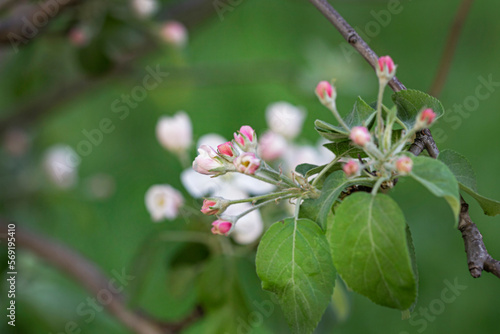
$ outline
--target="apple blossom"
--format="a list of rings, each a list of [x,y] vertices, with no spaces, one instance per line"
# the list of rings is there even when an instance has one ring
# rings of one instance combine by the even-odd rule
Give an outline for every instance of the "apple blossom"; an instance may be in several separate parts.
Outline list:
[[[175,219],[178,215],[180,207],[184,204],[184,200],[180,192],[169,185],[153,185],[146,191],[145,200],[146,207],[150,214],[153,221],[157,222],[166,218],[170,220]]]
[[[304,110],[286,102],[276,102],[268,106],[266,110],[266,121],[271,131],[280,135],[289,140],[296,138],[301,132],[304,120],[306,116]]]
[[[158,4],[157,0],[132,0],[131,4],[134,11],[139,17],[145,18],[149,17],[155,13],[158,9]]]
[[[214,234],[223,235],[227,236],[231,230],[232,226],[233,228],[233,223],[229,221],[221,220],[217,220],[212,223],[213,228],[212,226],[211,232]]]
[[[260,159],[258,159],[254,153],[246,152],[245,152],[239,156],[233,162],[235,167],[238,172],[250,175],[253,175],[257,171],[260,166]]]
[[[168,21],[163,24],[161,28],[160,34],[163,40],[167,43],[173,46],[178,47],[183,47],[187,44],[188,38],[188,33],[186,27],[182,23],[175,21]]]
[[[286,151],[288,146],[286,139],[282,136],[272,131],[266,131],[259,139],[258,152],[260,157],[264,160],[271,161],[281,158]]]
[[[371,141],[371,136],[367,128],[362,126],[356,126],[351,129],[350,135],[350,139],[357,145],[363,147],[369,142]]]
[[[156,126],[156,136],[161,145],[168,150],[177,153],[182,153],[192,145],[192,125],[189,117],[184,111],[179,111],[173,117],[164,116],[159,119]]]
[[[206,145],[202,145],[198,150],[199,154],[195,159],[192,166],[195,171],[201,174],[210,175],[217,175],[222,174],[226,172],[226,166],[222,160],[212,148]]]
[[[46,150],[43,161],[43,166],[46,174],[52,183],[59,188],[64,189],[68,189],[72,187],[76,184],[78,177],[78,171],[77,167],[80,162],[79,157],[75,151],[70,147],[66,145],[56,145]]]

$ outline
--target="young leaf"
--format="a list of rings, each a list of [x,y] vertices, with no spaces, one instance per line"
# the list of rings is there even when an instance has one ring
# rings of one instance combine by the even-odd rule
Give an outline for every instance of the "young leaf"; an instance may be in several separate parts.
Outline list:
[[[369,127],[373,120],[375,116],[375,110],[363,100],[359,96],[354,105],[353,110],[343,119],[348,127],[351,128],[355,126],[364,126]],[[343,127],[330,124],[321,120],[316,120],[315,125],[316,129],[320,135],[327,139],[335,141],[336,140],[348,138],[349,134]]]
[[[341,140],[343,141],[338,141],[324,144],[323,146],[330,150],[332,152],[337,156],[345,154],[349,152],[346,154],[352,157],[358,157],[358,153],[362,158],[367,157],[367,156],[363,149],[357,147],[352,144],[351,140]]]
[[[453,212],[453,213],[457,223],[460,210],[460,204],[458,186],[457,180],[448,167],[441,161],[427,157],[421,156],[417,157],[411,156],[413,163],[413,167],[409,176],[413,178],[420,183],[436,196],[444,198],[449,204]]]
[[[439,100],[421,91],[408,89],[409,90],[402,90],[393,94],[392,99],[397,108],[397,117],[410,129],[414,126],[418,113],[425,108],[432,108],[436,115],[436,119],[442,116],[444,112],[444,108]]]
[[[303,163],[296,166],[295,171],[299,173],[304,176],[311,170],[319,167],[316,165],[311,164],[307,163]]]
[[[462,155],[452,150],[444,150],[439,155],[438,159],[447,165],[457,179],[461,190],[467,193],[477,201],[486,215],[493,216],[500,214],[500,202],[484,197],[478,193],[476,183],[476,176],[469,161]]]
[[[321,194],[318,199],[305,201],[301,206],[304,210],[305,217],[309,218],[317,222],[322,229],[326,230],[326,221],[333,205],[340,195],[343,190],[352,185],[360,183],[347,179],[343,171],[337,171],[332,173],[327,177],[321,190]]]
[[[367,297],[377,304],[402,310],[406,310],[415,302],[417,289],[415,274],[413,270],[407,240],[405,218],[400,208],[389,196],[382,194],[373,195],[363,192],[357,192],[347,197],[336,209],[336,213],[332,227],[328,231],[334,264],[342,278],[351,289]]]
[[[257,273],[262,281],[262,287],[276,294],[286,319],[293,333],[301,334],[312,333],[329,303],[332,295],[335,281],[335,270],[333,265],[327,240],[323,232],[315,222],[305,219],[288,219],[273,224],[264,235],[259,245],[256,259]]]

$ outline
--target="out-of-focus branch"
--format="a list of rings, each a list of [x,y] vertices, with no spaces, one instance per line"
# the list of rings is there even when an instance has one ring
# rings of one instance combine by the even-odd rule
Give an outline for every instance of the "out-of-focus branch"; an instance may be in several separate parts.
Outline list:
[[[129,329],[138,334],[154,334],[177,333],[189,325],[202,315],[200,310],[196,310],[186,319],[178,323],[169,323],[158,321],[148,316],[130,310],[126,307],[124,294],[111,287],[109,278],[92,262],[68,247],[46,237],[41,236],[19,226],[16,226],[15,235],[16,247],[21,247],[35,254],[72,278],[90,292],[94,296],[98,295],[101,291],[105,290],[112,295],[112,301],[103,304],[107,311]],[[0,217],[0,239],[7,240],[8,222]]]
[[[437,72],[429,92],[432,95],[438,97],[442,90],[446,81],[456,49],[462,28],[472,5],[474,0],[463,0],[460,5],[455,17],[448,36],[438,68]]]
[[[7,44],[22,43],[19,45],[27,44],[28,41],[37,36],[49,25],[50,21],[59,16],[62,12],[68,8],[79,4],[82,0],[69,0],[61,2],[57,1],[48,0],[43,2],[27,6],[14,15],[0,21],[0,44]],[[26,31],[31,32],[26,36]],[[12,5],[4,1],[6,5]],[[36,30],[34,32],[33,26]]]

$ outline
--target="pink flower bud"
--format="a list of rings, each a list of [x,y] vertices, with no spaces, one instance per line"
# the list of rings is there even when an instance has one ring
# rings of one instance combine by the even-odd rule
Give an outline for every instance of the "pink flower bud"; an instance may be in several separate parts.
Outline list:
[[[424,126],[422,127],[427,127],[431,125],[434,121],[436,117],[436,115],[434,111],[432,109],[428,108],[428,109],[423,110],[418,117],[418,122],[422,124]]]
[[[198,150],[199,154],[195,159],[193,163],[193,169],[197,172],[201,174],[210,175],[217,175],[221,173],[224,169],[224,164],[220,160],[220,159],[214,150],[210,147],[206,145],[202,145]]]
[[[229,233],[233,225],[233,223],[229,221],[219,220],[217,220],[212,223],[213,228],[212,226],[211,232],[214,234],[223,235],[227,236]]]
[[[221,156],[227,160],[232,162],[234,158],[238,155],[237,151],[234,148],[231,142],[230,141],[225,143],[224,143],[217,146],[218,152],[220,156]]]
[[[350,135],[350,139],[357,145],[363,147],[369,142],[371,141],[371,136],[367,128],[361,126],[357,126],[352,128]]]
[[[218,213],[218,209],[216,209],[214,208],[217,203],[217,202],[211,200],[205,199],[202,206],[201,212],[206,215],[214,215]]]
[[[260,160],[256,157],[255,153],[245,152],[233,161],[235,167],[238,172],[250,175],[253,175],[257,171],[260,166]]]
[[[160,34],[163,40],[167,43],[176,47],[184,47],[187,43],[188,38],[188,34],[187,30],[185,26],[179,22],[175,21],[170,21],[163,24]]]
[[[358,175],[360,171],[360,166],[358,162],[354,160],[350,160],[350,161],[346,163],[343,167],[343,170],[348,177]]]
[[[378,66],[376,70],[377,74],[378,77],[385,83],[386,83],[392,79],[395,75],[396,71],[396,67],[397,67],[390,56],[383,56],[378,59]]]
[[[201,212],[206,215],[214,215],[223,213],[226,209],[229,206],[230,202],[224,199],[219,197],[217,197],[213,198],[205,199],[202,206]]]
[[[406,156],[403,156],[396,161],[396,168],[399,174],[401,175],[405,175],[411,172],[413,166],[413,162],[411,158]]]
[[[272,131],[268,131],[261,136],[259,140],[259,153],[260,157],[264,160],[271,161],[275,160],[283,156],[286,151],[288,145],[286,139],[280,135]]]
[[[234,137],[235,141],[240,147],[243,151],[254,150],[257,144],[256,135],[254,130],[252,127],[245,125],[240,128],[239,133],[240,134],[234,133]]]
[[[329,82],[325,81],[320,81],[316,87],[315,92],[322,104],[326,105],[334,102],[336,97],[336,93],[335,89]]]

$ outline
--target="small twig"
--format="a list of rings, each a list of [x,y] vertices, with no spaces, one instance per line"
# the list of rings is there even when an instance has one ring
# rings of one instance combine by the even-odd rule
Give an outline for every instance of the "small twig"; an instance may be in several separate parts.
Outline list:
[[[463,26],[474,0],[463,0],[457,12],[451,27],[438,68],[437,72],[429,92],[432,95],[438,97],[442,90],[446,81],[452,62]]]
[[[469,206],[461,196],[461,207],[460,218],[458,228],[461,232],[464,241],[465,251],[467,255],[469,270],[472,277],[476,278],[480,277],[483,270],[491,273],[500,278],[500,261],[495,260],[488,252],[485,246],[480,232],[476,225],[471,219],[469,215],[468,208]]]
[[[346,41],[352,45],[375,70],[378,63],[378,56],[340,14],[325,0],[309,0],[335,27],[339,31]],[[406,88],[395,76],[389,83],[390,87],[396,92],[401,90],[405,90]]]
[[[108,303],[104,303],[103,306],[124,325],[136,334],[154,334],[177,333],[192,323],[201,316],[201,312],[197,309],[183,321],[176,323],[168,323],[154,319],[150,316],[135,312],[127,308],[125,295],[115,289],[110,288],[110,280],[98,267],[98,266],[73,250],[55,241],[34,233],[16,224],[15,234],[16,242],[16,247],[21,247],[32,252],[42,259],[48,262],[63,272],[72,277],[75,281],[79,283],[93,295],[96,296],[104,289],[112,295],[112,300]],[[0,239],[7,239],[8,222],[0,217]]]

